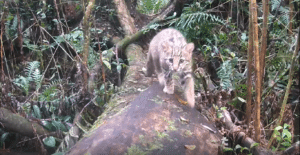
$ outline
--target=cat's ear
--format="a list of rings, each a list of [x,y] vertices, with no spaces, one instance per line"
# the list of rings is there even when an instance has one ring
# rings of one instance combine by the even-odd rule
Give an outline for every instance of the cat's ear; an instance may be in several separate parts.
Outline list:
[[[194,43],[188,43],[185,47],[184,53],[185,57],[192,59],[190,58],[192,58],[192,54],[194,49]]]

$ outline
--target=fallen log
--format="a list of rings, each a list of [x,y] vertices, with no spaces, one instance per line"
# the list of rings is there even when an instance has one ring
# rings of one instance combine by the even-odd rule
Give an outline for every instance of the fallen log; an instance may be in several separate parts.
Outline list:
[[[8,110],[4,108],[0,108],[0,122],[4,129],[5,129],[8,131],[19,133],[22,135],[27,136],[32,138],[33,137],[36,135],[45,135],[49,136],[49,135],[57,137],[55,133],[52,133],[45,129],[39,124],[35,122],[27,120],[27,119],[17,114],[15,114]]]
[[[221,121],[224,125],[226,129],[228,129],[231,134],[236,136],[233,136],[233,141],[234,141],[238,144],[239,144],[244,147],[246,147],[250,150],[252,154],[259,155],[273,155],[274,153],[274,152],[267,150],[261,147],[262,146],[250,147],[252,146],[256,143],[254,140],[248,137],[247,136],[244,132],[240,131],[240,128],[233,123],[231,119],[230,114],[227,110],[223,110],[222,113],[223,117],[221,120]]]

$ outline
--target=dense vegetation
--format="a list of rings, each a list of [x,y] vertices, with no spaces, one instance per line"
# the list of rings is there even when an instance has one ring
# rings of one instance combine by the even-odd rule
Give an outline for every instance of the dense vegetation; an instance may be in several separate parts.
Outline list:
[[[66,135],[72,134],[70,130],[76,124],[83,132],[87,132],[94,122],[104,109],[111,96],[117,92],[117,87],[125,74],[128,62],[125,55],[116,56],[113,48],[125,35],[117,19],[116,7],[112,2],[100,0],[95,3],[86,28],[82,21],[86,16],[88,3],[81,1],[63,0],[51,1],[5,0],[0,2],[1,18],[1,42],[0,107],[19,114],[30,121],[35,122],[50,132],[55,132],[60,134],[38,138],[36,130],[33,137],[17,132],[23,129],[8,130],[1,125],[0,132],[0,147],[6,150],[54,153],[57,148],[63,149],[60,143]],[[249,12],[249,2],[243,1],[185,0],[183,4],[176,8],[176,13],[172,12],[166,19],[152,23],[142,30],[146,33],[151,33],[155,30],[167,27],[174,27],[182,32],[190,42],[195,42],[194,61],[195,91],[202,96],[197,98],[201,112],[212,113],[221,109],[226,109],[232,113],[236,124],[243,126],[248,136],[258,141],[262,147],[270,147],[274,151],[284,150],[299,140],[299,53],[296,49],[300,23],[300,1],[295,1],[270,0],[267,19],[267,38],[261,37],[264,32],[263,25],[265,10],[262,2],[258,1],[257,6],[258,16],[256,20],[258,24],[258,31],[249,32],[253,18]],[[137,25],[141,25],[138,19],[147,15],[147,20],[159,13],[173,1],[163,0],[133,0],[126,2]],[[252,33],[258,35],[259,50],[262,54],[262,41],[266,40],[267,44],[265,56],[261,64],[263,66],[261,90],[256,89],[258,76],[255,68],[248,72],[249,66],[255,67],[255,53],[247,50],[255,43],[250,43]],[[260,109],[260,140],[255,137],[255,120],[258,102]],[[244,148],[231,142],[227,151],[232,151],[237,153]],[[218,102],[212,98],[219,95],[223,97],[222,102]],[[281,123],[279,113],[283,108],[284,115]],[[84,53],[85,43],[88,43],[88,54]],[[145,39],[138,43],[146,45],[149,39]],[[259,103],[256,98],[259,90],[261,95]],[[270,142],[272,133],[276,137],[274,142]],[[251,115],[246,114],[247,110],[251,111]],[[250,109],[246,107],[250,100]],[[217,122],[218,118],[214,116],[213,120]],[[297,60],[296,64],[291,64]]]

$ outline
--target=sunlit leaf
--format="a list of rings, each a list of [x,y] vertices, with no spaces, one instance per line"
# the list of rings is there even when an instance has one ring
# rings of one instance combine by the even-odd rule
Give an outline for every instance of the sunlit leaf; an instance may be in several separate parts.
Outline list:
[[[37,105],[33,105],[33,111],[35,115],[37,118],[41,119],[41,113],[40,109]]]
[[[44,144],[47,146],[51,147],[55,147],[56,142],[54,137],[52,136],[48,137],[47,137],[43,139]]]

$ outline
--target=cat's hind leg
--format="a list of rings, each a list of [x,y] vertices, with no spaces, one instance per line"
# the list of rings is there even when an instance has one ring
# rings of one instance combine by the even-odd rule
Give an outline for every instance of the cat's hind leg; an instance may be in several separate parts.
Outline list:
[[[146,65],[147,68],[146,77],[151,77],[154,72],[155,67],[154,67],[152,55],[151,54],[149,50],[147,60],[147,67]]]

